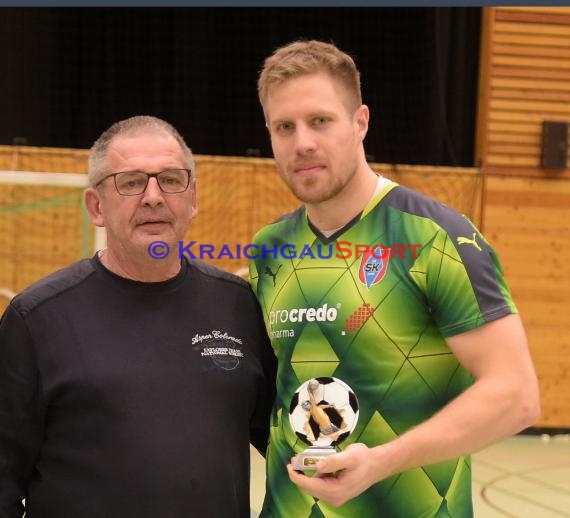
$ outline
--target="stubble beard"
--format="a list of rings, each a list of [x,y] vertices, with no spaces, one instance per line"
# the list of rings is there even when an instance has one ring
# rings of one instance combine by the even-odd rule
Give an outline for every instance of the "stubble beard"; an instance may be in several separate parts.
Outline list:
[[[315,178],[311,177],[305,178],[299,178],[292,180],[280,171],[283,179],[294,195],[302,202],[309,205],[323,203],[328,201],[338,196],[344,190],[346,186],[355,174],[355,170],[351,175],[343,179],[337,177],[327,178]],[[321,183],[322,187],[318,188]]]

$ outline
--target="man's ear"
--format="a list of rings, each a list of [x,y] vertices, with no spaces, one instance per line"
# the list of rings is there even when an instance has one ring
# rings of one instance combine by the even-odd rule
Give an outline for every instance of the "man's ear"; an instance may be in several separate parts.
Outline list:
[[[101,205],[101,195],[94,187],[90,187],[86,189],[84,194],[85,198],[85,204],[91,219],[94,224],[99,227],[104,227],[104,218]]]
[[[364,141],[368,130],[369,118],[369,111],[368,106],[363,104],[356,110],[355,115],[355,121],[357,128],[359,134],[362,141]]]

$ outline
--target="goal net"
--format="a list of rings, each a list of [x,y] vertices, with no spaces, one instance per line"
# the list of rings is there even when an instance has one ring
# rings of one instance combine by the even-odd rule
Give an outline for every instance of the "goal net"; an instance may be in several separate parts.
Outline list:
[[[83,193],[86,183],[86,174],[9,171],[0,171],[0,310],[4,307],[9,299],[32,282],[74,261],[92,254],[95,246],[96,238],[95,228],[91,223],[83,203]]]

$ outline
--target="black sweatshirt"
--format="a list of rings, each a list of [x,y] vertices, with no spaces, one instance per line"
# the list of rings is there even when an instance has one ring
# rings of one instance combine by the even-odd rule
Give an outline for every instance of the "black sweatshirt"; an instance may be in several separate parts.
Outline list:
[[[195,260],[183,260],[180,273],[169,281],[153,283],[131,281],[110,273],[96,257],[80,261],[43,279],[14,298],[0,321],[0,518],[19,518],[23,515],[22,499],[26,498],[26,518],[122,518],[249,517],[249,443],[264,452],[267,440],[270,407],[273,401],[275,361],[255,298],[245,281]]]

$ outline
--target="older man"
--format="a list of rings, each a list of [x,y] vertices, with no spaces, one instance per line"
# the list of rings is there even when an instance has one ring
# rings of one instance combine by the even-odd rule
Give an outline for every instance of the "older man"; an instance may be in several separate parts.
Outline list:
[[[0,323],[0,518],[20,518],[25,510],[26,518],[68,518],[249,517],[249,443],[265,451],[269,412],[274,390],[274,361],[254,295],[243,280],[206,265],[170,254],[159,260],[151,256],[149,246],[176,247],[197,212],[194,158],[183,139],[171,125],[155,117],[141,116],[118,122],[101,135],[91,150],[86,204],[93,222],[107,230],[107,248],[34,284],[12,300]]]

